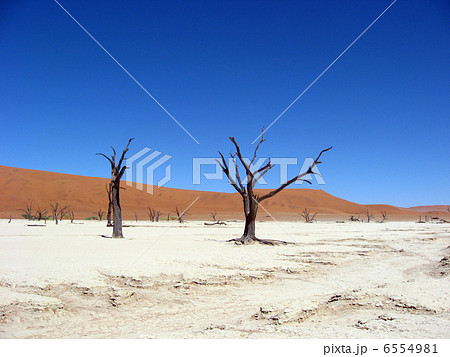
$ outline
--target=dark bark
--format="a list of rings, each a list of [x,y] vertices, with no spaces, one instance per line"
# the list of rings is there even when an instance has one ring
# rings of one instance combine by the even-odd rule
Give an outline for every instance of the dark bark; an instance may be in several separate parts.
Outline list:
[[[134,138],[130,138],[117,164],[115,160],[116,158],[116,151],[112,146],[113,155],[109,157],[101,153],[96,154],[103,156],[110,162],[111,166],[111,179],[109,188],[111,192],[110,197],[110,201],[112,203],[108,207],[112,206],[113,224],[113,231],[112,238],[123,238],[122,223],[122,215],[120,203],[120,182],[123,175],[126,169],[126,166],[122,166],[125,155],[127,153],[129,145]]]
[[[264,240],[256,237],[256,221],[257,213],[260,202],[274,196],[293,183],[298,180],[306,181],[311,184],[311,182],[301,178],[310,174],[317,174],[312,170],[316,165],[320,164],[320,158],[323,153],[331,149],[331,147],[321,151],[316,159],[307,171],[294,177],[286,182],[276,189],[263,196],[256,195],[253,190],[256,182],[264,176],[273,166],[270,160],[258,170],[252,171],[251,167],[257,156],[257,152],[260,146],[265,140],[262,136],[260,141],[255,149],[253,157],[249,164],[244,160],[239,147],[234,138],[230,137],[231,142],[234,144],[236,150],[235,153],[230,153],[235,169],[236,175],[235,179],[231,174],[228,165],[223,155],[219,152],[222,160],[218,162],[222,170],[227,176],[231,185],[242,195],[245,220],[244,232],[240,238],[229,240],[239,244],[248,244],[256,242],[263,244],[275,245],[278,244],[290,244],[287,242],[276,240]],[[244,168],[248,184],[244,185],[240,177],[238,164],[236,160],[236,155],[241,164]]]
[[[313,214],[311,214],[310,209],[309,211],[306,207],[303,212],[299,214],[305,219],[306,224],[307,223],[314,223],[312,222],[316,221],[315,217],[317,214],[317,212]]]
[[[112,213],[113,207],[112,198],[112,194],[111,183],[110,183],[105,186],[107,192],[108,198],[108,202],[107,221],[107,227],[111,227],[113,226],[112,221]]]
[[[184,217],[184,216],[189,214],[188,211],[188,209],[182,212],[179,211],[178,207],[176,207],[175,212],[177,216],[177,221],[178,219],[179,223],[181,223],[185,222]]]
[[[70,220],[71,220],[71,223],[75,222],[74,221],[74,214],[73,210],[70,209],[68,212]]]
[[[58,224],[58,219],[61,220],[63,219],[67,212],[68,206],[60,206],[59,203],[56,202],[56,203],[50,205],[52,213],[52,215],[55,221],[55,224]]]

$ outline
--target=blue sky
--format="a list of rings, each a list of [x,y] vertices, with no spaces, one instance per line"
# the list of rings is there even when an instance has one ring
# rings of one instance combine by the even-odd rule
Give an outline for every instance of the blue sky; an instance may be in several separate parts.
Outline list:
[[[233,192],[226,180],[202,181],[201,186],[192,185],[192,157],[217,157],[217,150],[227,153],[233,148],[227,136],[235,136],[245,154],[251,155],[254,140],[263,126],[267,126],[389,5],[391,1],[143,1],[88,1],[60,0],[62,5],[200,142],[199,146],[100,49],[54,1],[3,1],[0,5],[0,116],[2,123],[0,132],[2,165],[91,176],[108,177],[107,161],[95,155],[99,151],[108,152],[110,144],[121,150],[130,136],[137,139],[131,144],[130,155],[145,147],[171,155],[172,178],[167,187]],[[322,148],[333,145],[333,150],[326,155],[320,168],[327,184],[309,186],[358,203],[385,203],[402,206],[449,203],[449,98],[450,6],[446,1],[399,0],[330,69],[296,104],[291,107],[267,133],[261,156],[306,158],[315,156]],[[268,187],[277,187],[279,179],[275,170],[268,178]],[[300,168],[299,164],[288,172],[294,176]]]

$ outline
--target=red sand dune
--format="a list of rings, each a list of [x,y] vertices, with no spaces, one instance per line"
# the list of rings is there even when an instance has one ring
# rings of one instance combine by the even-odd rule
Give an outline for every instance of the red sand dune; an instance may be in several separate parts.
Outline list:
[[[20,218],[21,212],[17,210],[24,207],[31,202],[33,209],[42,208],[48,208],[50,203],[55,202],[62,204],[68,204],[74,212],[76,219],[81,219],[91,216],[100,208],[107,209],[107,198],[105,187],[108,179],[72,175],[41,171],[0,166],[0,217],[7,218],[12,214],[12,218]],[[144,184],[144,191],[122,184],[126,189],[121,192],[121,203],[125,219],[134,219],[136,213],[140,220],[147,219],[147,206],[162,210],[164,218],[177,207],[182,211],[198,197],[200,197],[190,210],[191,218],[208,218],[211,211],[217,211],[219,219],[242,218],[242,203],[239,193],[228,193],[208,192],[167,188],[154,188],[153,195],[148,194]],[[306,189],[287,189],[263,203],[264,208],[272,215],[277,218],[290,219],[299,219],[299,213],[306,207],[314,212],[319,212],[318,217],[324,219],[346,219],[351,215],[359,215],[363,216],[367,209],[379,219],[381,210],[386,211],[392,219],[418,219],[418,211],[386,205],[361,205],[331,195],[322,190]],[[258,219],[269,219],[269,214],[260,207]],[[270,190],[257,190],[260,194]]]
[[[450,205],[430,205],[426,206],[418,206],[410,207],[409,209],[419,212],[423,213],[438,214],[442,214],[442,212],[444,212],[448,213],[448,209],[450,209]]]

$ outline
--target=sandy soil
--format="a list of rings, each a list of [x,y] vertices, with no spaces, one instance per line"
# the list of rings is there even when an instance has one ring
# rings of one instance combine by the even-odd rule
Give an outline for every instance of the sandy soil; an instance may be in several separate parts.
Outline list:
[[[257,227],[258,237],[298,241],[298,245],[272,247],[259,245],[239,246],[224,241],[240,235],[243,223],[235,222],[222,226],[204,226],[202,221],[183,224],[166,222],[154,223],[139,222],[138,226],[125,228],[126,239],[116,240],[100,237],[111,233],[103,222],[51,223],[44,227],[27,225],[26,221],[13,220],[9,225],[6,220],[0,220],[0,338],[169,338],[437,338],[450,338],[450,283],[449,278],[450,224],[401,222],[375,223],[344,223],[258,222]]]

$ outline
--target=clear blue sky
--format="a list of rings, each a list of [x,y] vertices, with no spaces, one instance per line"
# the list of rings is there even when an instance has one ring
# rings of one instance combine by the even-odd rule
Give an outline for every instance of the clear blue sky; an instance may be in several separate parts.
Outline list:
[[[61,4],[156,98],[197,138],[199,146],[177,126],[76,24],[54,1],[0,1],[0,142],[1,165],[84,175],[107,177],[109,173],[106,160],[94,154],[99,151],[108,152],[110,144],[121,150],[129,137],[135,137],[130,155],[147,146],[173,156],[171,160],[173,179],[166,185],[172,187],[233,192],[226,181],[204,181],[200,187],[192,185],[192,157],[216,157],[218,149],[227,154],[232,148],[227,136],[235,136],[248,156],[254,147],[251,143],[263,127],[272,122],[392,1],[349,0],[345,1],[94,1],[59,0]],[[314,156],[323,148],[333,144],[334,149],[324,157],[321,169],[327,185],[312,185],[337,196],[361,203],[387,203],[401,206],[450,203],[449,87],[450,7],[449,1],[398,0],[367,32],[266,134],[267,141],[261,150],[261,156],[304,158]],[[279,179],[269,175],[269,186],[276,187]],[[294,175],[300,166],[289,171]]]

